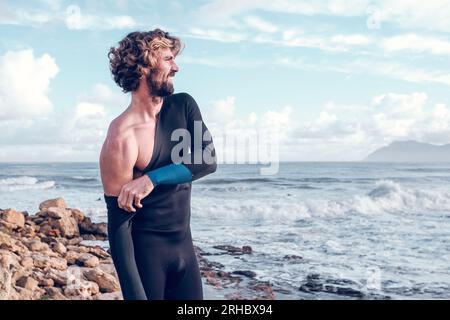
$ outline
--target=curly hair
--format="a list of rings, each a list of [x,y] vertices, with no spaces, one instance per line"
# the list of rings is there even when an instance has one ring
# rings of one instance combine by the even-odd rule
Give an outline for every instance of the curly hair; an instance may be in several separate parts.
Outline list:
[[[154,30],[146,32],[134,32],[130,33],[123,39],[119,43],[118,47],[111,47],[108,56],[110,63],[110,67],[114,80],[124,93],[137,90],[139,86],[139,80],[142,75],[142,69],[148,67],[153,70],[157,63],[157,54],[159,49],[164,48],[170,48],[175,57],[182,51],[184,46],[179,38],[172,36],[158,28]]]

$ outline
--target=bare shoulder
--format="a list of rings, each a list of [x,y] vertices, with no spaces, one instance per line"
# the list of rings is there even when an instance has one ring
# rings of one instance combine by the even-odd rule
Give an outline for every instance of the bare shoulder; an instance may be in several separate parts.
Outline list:
[[[113,160],[116,158],[127,157],[133,157],[136,146],[136,141],[133,127],[130,122],[129,118],[123,115],[121,115],[113,120],[109,125],[105,140],[103,144],[102,149],[100,155],[100,163]]]
[[[133,179],[133,168],[137,160],[138,151],[136,139],[134,137],[133,129],[121,119],[115,118],[111,123],[108,129],[107,135],[104,142],[101,150],[99,159],[100,171],[105,194],[112,195],[118,195],[122,186]]]

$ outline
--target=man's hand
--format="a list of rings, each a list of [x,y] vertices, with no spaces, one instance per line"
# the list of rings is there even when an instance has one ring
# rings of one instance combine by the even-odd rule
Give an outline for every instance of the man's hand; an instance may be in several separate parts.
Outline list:
[[[136,212],[136,210],[133,206],[133,203],[138,209],[142,208],[141,199],[147,196],[154,188],[154,186],[147,174],[142,176],[125,184],[122,188],[118,198],[118,206],[123,209],[129,212]]]

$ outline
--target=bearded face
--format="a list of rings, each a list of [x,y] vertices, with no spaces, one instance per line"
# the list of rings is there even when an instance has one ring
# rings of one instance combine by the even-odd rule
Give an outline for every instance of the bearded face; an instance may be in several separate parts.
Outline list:
[[[164,97],[173,94],[174,88],[171,77],[175,74],[170,72],[166,73],[158,69],[152,69],[148,74],[146,78],[149,91],[153,96]]]

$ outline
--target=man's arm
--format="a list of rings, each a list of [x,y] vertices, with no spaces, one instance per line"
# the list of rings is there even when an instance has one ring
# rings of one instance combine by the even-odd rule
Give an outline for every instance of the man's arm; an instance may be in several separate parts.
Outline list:
[[[190,147],[191,151],[189,154],[190,163],[183,163],[189,169],[192,174],[192,182],[216,171],[217,167],[217,163],[215,149],[212,138],[212,136],[204,122],[199,108],[194,98],[185,92],[188,113],[187,116],[188,119],[187,128],[191,136],[191,145]],[[200,144],[195,143],[197,139],[202,141]],[[200,139],[196,136],[201,134]]]
[[[190,153],[182,158],[190,160],[179,164],[170,164],[146,173],[152,182],[154,186],[161,184],[178,184],[193,181],[205,176],[216,171],[217,165],[216,160],[215,149],[210,132],[203,121],[200,110],[195,100],[189,94],[185,94],[185,103],[187,103],[187,127],[191,137]],[[201,144],[197,144],[195,140],[201,140]]]
[[[103,145],[100,156],[100,169],[102,182],[105,194],[111,196],[119,196],[121,192],[122,186],[133,180],[133,169],[138,157],[138,150],[135,140],[121,136],[113,132],[108,132],[108,135]],[[135,211],[128,199],[118,199],[119,206],[120,208]]]

